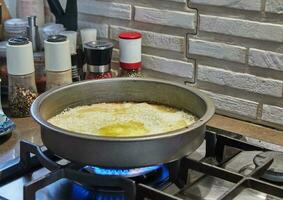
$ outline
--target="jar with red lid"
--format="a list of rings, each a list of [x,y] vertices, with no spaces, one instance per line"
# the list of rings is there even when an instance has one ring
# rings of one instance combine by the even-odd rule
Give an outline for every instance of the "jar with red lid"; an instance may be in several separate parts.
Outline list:
[[[119,39],[120,59],[120,64],[121,72],[120,76],[125,77],[143,77],[141,69],[142,64],[141,59],[141,51],[142,37],[141,33],[137,32],[123,32],[119,34]]]
[[[90,42],[84,44],[84,50],[86,58],[87,68],[86,76],[85,79],[89,80],[93,79],[97,79],[112,78],[111,67],[111,63],[113,47],[113,43],[107,40],[99,40]]]

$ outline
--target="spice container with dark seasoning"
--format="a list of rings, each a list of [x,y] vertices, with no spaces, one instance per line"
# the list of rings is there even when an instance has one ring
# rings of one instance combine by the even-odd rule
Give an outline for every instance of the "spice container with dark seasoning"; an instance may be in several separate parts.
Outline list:
[[[72,74],[72,78],[73,82],[75,82],[80,81],[80,77],[78,69],[78,63],[77,46],[77,32],[75,31],[64,31],[59,34],[61,35],[65,35],[69,41],[69,46],[71,55],[71,62]]]
[[[113,43],[107,40],[96,40],[98,41],[89,42],[85,44],[84,45],[84,51],[86,56],[87,68],[86,79],[90,80],[91,79],[97,79],[112,78],[111,67],[111,63],[113,47]]]
[[[50,89],[54,87],[61,86],[72,83],[71,57],[70,54],[69,41],[66,36],[60,35],[51,35],[53,36],[49,36],[47,40],[46,39],[44,43],[45,49],[45,66],[47,79],[46,84],[46,90]]]
[[[13,117],[26,117],[30,115],[30,107],[32,103],[37,96],[37,91],[35,81],[35,72],[33,58],[33,53],[31,41],[30,43],[27,38],[20,37],[22,38],[13,38],[8,41],[7,48],[7,58],[8,80],[9,84],[8,89],[9,90],[8,95],[8,99],[10,112]]]
[[[137,32],[123,32],[119,34],[120,63],[121,72],[120,75],[122,77],[141,77],[143,76],[141,70],[142,63],[141,60],[141,49],[142,37],[141,33]]]
[[[45,64],[45,59],[44,52],[34,52],[34,58],[35,74],[35,78],[37,90],[39,94],[45,92],[46,88],[46,81]]]
[[[1,84],[2,94],[7,95],[8,81],[7,64],[6,55],[6,51],[7,41],[3,41],[1,42],[0,43],[0,72]]]

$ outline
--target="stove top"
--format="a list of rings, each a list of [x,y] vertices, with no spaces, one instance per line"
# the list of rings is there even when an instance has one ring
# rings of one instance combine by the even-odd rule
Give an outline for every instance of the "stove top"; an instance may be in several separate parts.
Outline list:
[[[207,199],[212,200],[216,199],[223,200],[233,199],[240,200],[274,200],[283,199],[282,164],[282,152],[272,151],[270,149],[247,142],[242,136],[214,129],[206,132],[206,139],[197,151],[187,157],[172,163],[144,168],[130,169],[106,169],[93,166],[85,166],[62,159],[51,153],[44,147],[40,147],[30,143],[22,141],[21,146],[20,158],[0,164],[0,200],[96,200],[150,199],[155,200],[198,200]]]

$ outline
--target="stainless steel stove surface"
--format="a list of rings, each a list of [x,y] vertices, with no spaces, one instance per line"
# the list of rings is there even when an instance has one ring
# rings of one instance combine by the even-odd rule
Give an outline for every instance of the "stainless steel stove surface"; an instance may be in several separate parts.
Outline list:
[[[92,200],[120,200],[127,199],[178,200],[200,200],[204,199],[209,200],[219,199],[252,200],[274,200],[283,199],[283,184],[275,180],[266,179],[266,174],[270,173],[276,166],[277,171],[281,172],[280,164],[281,160],[277,161],[275,157],[282,154],[280,152],[270,153],[269,149],[246,142],[238,135],[227,133],[224,134],[223,131],[212,130],[216,132],[207,131],[206,140],[199,149],[188,157],[176,162],[155,167],[148,169],[147,174],[141,174],[138,168],[138,177],[123,177],[129,170],[115,170],[116,175],[109,175],[112,173],[111,169],[101,169],[105,175],[89,172],[85,166],[78,165],[65,160],[62,160],[52,154],[47,150],[25,142],[21,142],[21,158],[0,165],[0,199],[17,200]],[[123,176],[117,176],[118,172],[123,174]],[[275,156],[267,156],[265,155],[277,155]],[[35,156],[29,154],[35,154]]]

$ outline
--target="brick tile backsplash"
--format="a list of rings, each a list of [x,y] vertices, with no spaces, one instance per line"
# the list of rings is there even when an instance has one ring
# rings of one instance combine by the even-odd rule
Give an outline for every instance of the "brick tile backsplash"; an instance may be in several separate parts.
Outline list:
[[[98,29],[98,37],[112,39],[117,44],[119,33],[123,31],[140,31],[143,36],[143,50],[142,59],[144,68],[150,71],[162,72],[176,77],[177,82],[192,82],[194,87],[202,88],[214,100],[219,113],[278,128],[283,129],[283,23],[283,0],[149,0],[139,1],[129,0],[125,1],[119,0],[78,0],[79,14],[79,28],[92,27]],[[115,50],[115,60],[119,56]]]
[[[225,112],[229,112],[233,114],[245,116],[250,118],[255,119],[257,118],[257,109],[259,104],[256,102],[243,99],[237,98],[231,96],[215,93],[207,91],[201,90],[202,92],[206,93],[209,97],[213,99],[216,107],[218,109]]]
[[[194,77],[194,65],[193,63],[177,60],[170,59],[162,57],[145,54],[142,57],[143,62],[143,66],[148,69],[150,69],[156,71],[167,73],[169,74],[178,76],[190,79],[193,79]]]
[[[283,42],[283,25],[277,24],[267,23],[255,21],[239,19],[235,18],[225,17],[206,15],[200,15],[200,30],[203,31],[223,34],[228,35],[241,37],[253,39],[264,40],[278,42]]]
[[[91,0],[80,0],[82,1],[78,1],[78,8],[81,13],[90,14],[107,17],[118,18],[128,20],[130,20],[132,12],[131,5],[127,4],[116,3],[108,2],[103,2]]]
[[[241,63],[245,63],[246,52],[246,48],[244,47],[226,44],[226,43],[213,42],[195,39],[189,39],[189,45],[188,54],[191,55],[197,55],[210,57],[220,59],[237,62]]]
[[[256,49],[251,48],[249,51],[249,65],[254,66],[256,66],[264,68],[278,70],[283,71],[283,53],[279,53],[268,51]]]
[[[282,97],[283,85],[283,81],[282,81],[271,79],[264,78],[253,75],[252,75],[245,73],[239,73],[227,70],[217,68],[208,66],[198,65],[198,80],[199,80],[216,84],[230,87],[248,91],[251,92],[267,95],[278,97]]]
[[[275,123],[277,124],[281,124],[282,126],[283,122],[283,107],[279,107],[270,105],[263,105],[263,109],[262,120],[269,122]]]
[[[283,1],[281,0],[267,0],[266,3],[266,12],[281,14],[283,14]]]
[[[244,10],[259,11],[261,10],[261,0],[188,0],[191,2],[189,3],[195,4],[211,6],[218,6],[223,7],[240,9]]]
[[[197,17],[196,13],[183,12],[177,11],[163,10],[145,7],[135,6],[135,20],[138,21],[142,22],[155,24],[169,26],[191,29],[195,30],[196,28],[196,23]]]

